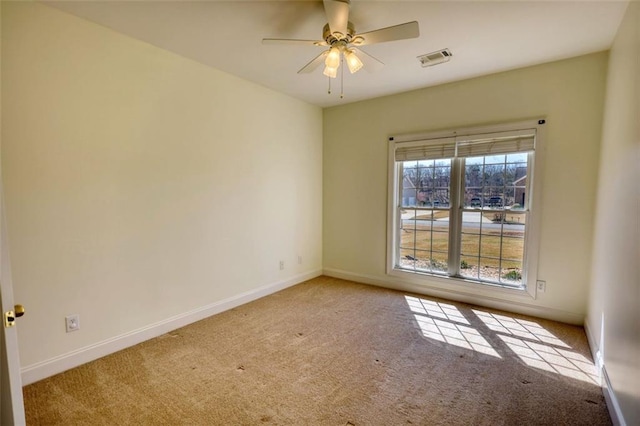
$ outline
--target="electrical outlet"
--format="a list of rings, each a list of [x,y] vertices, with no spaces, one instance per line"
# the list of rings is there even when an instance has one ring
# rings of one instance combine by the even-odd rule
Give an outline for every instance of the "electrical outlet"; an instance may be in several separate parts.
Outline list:
[[[299,255],[298,258],[298,264],[300,264],[301,266],[302,262],[302,256]]]
[[[537,280],[537,291],[541,293],[544,293],[546,290],[546,281],[541,280]]]
[[[284,270],[285,268],[285,264],[283,260],[282,259],[279,263],[279,268],[280,270]]]
[[[65,317],[66,331],[67,333],[79,330],[80,328],[79,318],[79,314],[73,314]]]

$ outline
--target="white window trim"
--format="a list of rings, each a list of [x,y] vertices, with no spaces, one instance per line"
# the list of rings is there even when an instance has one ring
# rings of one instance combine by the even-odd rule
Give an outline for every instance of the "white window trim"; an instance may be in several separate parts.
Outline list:
[[[404,279],[411,282],[427,286],[431,285],[445,289],[459,290],[466,293],[479,293],[490,296],[513,295],[536,299],[536,283],[538,275],[539,246],[541,230],[542,196],[542,172],[544,168],[544,155],[546,120],[542,118],[504,124],[468,127],[450,130],[395,136],[389,138],[388,157],[388,197],[387,228],[387,260],[386,271],[388,275]],[[532,176],[529,186],[532,197],[529,201],[529,215],[525,245],[526,278],[522,288],[509,288],[494,284],[460,278],[408,271],[396,268],[397,248],[395,241],[396,236],[394,230],[399,228],[399,219],[397,202],[399,193],[398,177],[398,165],[395,159],[395,150],[398,143],[414,142],[418,144],[430,140],[501,132],[527,130],[525,129],[536,129],[536,141],[535,158],[530,172]]]

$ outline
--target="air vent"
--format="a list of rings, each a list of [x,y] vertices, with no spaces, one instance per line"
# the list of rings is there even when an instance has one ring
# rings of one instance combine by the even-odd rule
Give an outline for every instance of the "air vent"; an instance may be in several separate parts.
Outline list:
[[[433,52],[423,55],[417,57],[423,67],[427,67],[447,62],[451,59],[452,53],[447,49],[443,49],[438,51]]]

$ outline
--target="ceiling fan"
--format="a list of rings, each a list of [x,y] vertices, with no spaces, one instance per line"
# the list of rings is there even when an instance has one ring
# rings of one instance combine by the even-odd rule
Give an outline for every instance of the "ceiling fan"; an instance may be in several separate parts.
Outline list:
[[[311,40],[264,38],[262,44],[289,44],[323,46],[329,47],[317,56],[297,72],[301,74],[314,72],[324,61],[325,68],[323,74],[331,78],[335,78],[343,58],[352,74],[364,67],[372,71],[384,65],[381,61],[362,51],[357,47],[378,43],[415,38],[419,36],[419,26],[417,20],[360,34],[356,32],[354,25],[349,20],[350,0],[323,0],[324,8],[328,23],[323,27],[323,40]]]

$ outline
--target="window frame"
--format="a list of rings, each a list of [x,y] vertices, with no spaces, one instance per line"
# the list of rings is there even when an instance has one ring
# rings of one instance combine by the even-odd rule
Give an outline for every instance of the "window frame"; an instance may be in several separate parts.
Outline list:
[[[522,295],[535,299],[539,251],[542,190],[542,173],[544,162],[544,137],[546,120],[543,118],[496,125],[465,127],[456,129],[395,136],[389,138],[388,159],[387,263],[386,268],[387,275],[398,277],[415,284],[441,286],[447,289],[457,289],[474,293]],[[401,201],[398,194],[402,189],[402,179],[399,175],[402,160],[396,161],[396,150],[399,146],[406,147],[414,147],[423,144],[441,141],[445,143],[452,138],[457,139],[474,138],[479,136],[503,132],[515,132],[535,129],[535,154],[528,154],[528,173],[530,177],[527,191],[530,195],[527,201],[528,215],[524,241],[523,280],[521,287],[514,287],[457,276],[443,275],[426,272],[403,269],[398,266],[399,250],[400,208]],[[463,174],[464,160],[455,157],[452,162],[450,191],[458,196],[450,197],[450,216],[456,216],[458,220],[453,220],[450,231],[456,238],[450,238],[449,249],[449,273],[455,261],[460,258],[460,247],[463,206],[462,197],[464,192],[463,183]]]

